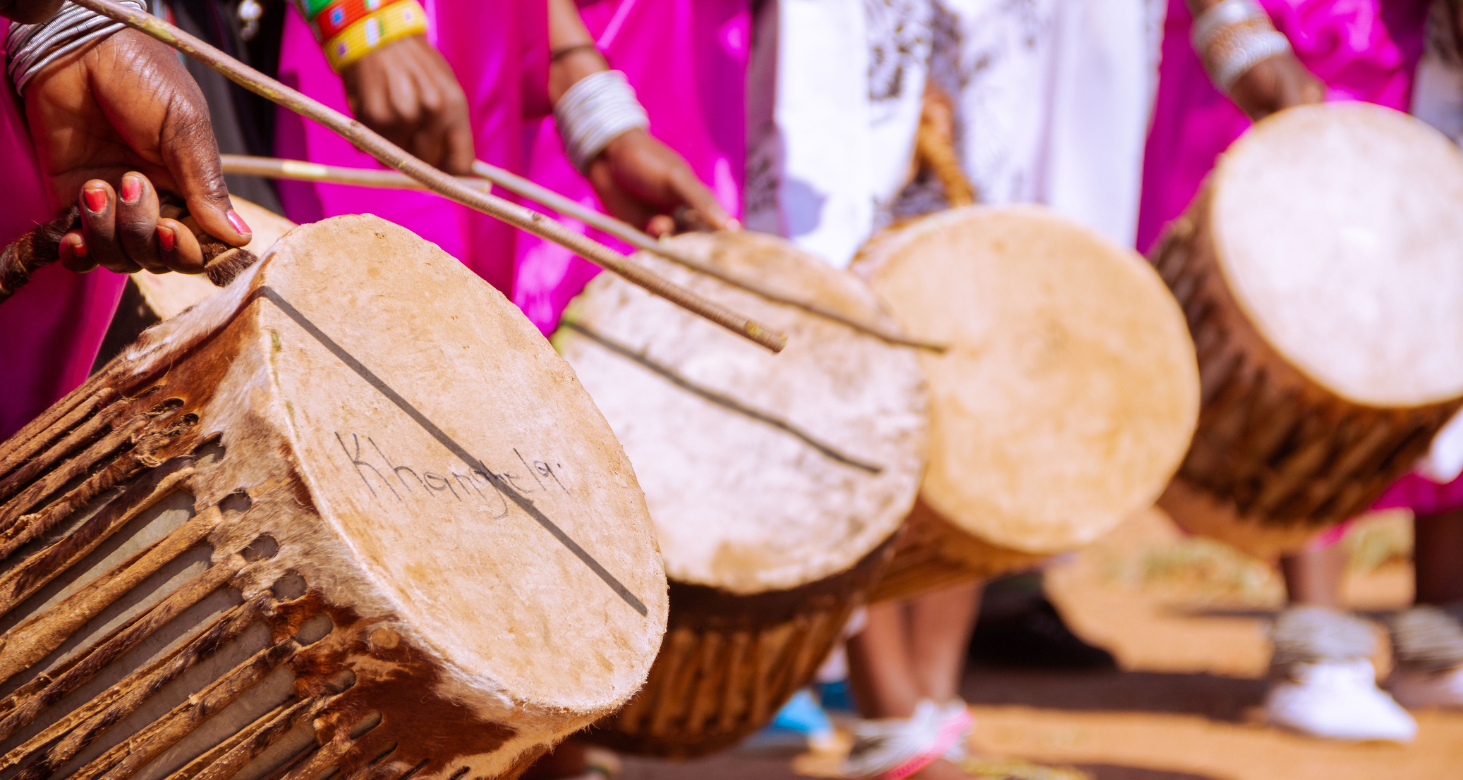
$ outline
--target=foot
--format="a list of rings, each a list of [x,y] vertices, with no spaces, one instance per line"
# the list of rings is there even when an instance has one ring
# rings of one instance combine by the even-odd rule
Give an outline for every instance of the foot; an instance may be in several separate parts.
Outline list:
[[[992,603],[996,600],[990,597],[983,607],[972,637],[968,658],[975,663],[994,667],[1069,670],[1114,670],[1117,666],[1114,656],[1106,650],[1088,643],[1071,631],[1053,604],[1042,593],[1038,592],[1017,600],[1009,606]]]
[[[1291,665],[1291,674],[1271,687],[1265,702],[1265,713],[1270,723],[1308,735],[1337,740],[1410,742],[1416,734],[1416,722],[1394,700],[1376,686],[1374,669],[1370,661],[1362,659]]]
[[[1397,701],[1408,708],[1421,708],[1434,707],[1463,709],[1463,666],[1437,672],[1399,666],[1388,679],[1388,687]]]

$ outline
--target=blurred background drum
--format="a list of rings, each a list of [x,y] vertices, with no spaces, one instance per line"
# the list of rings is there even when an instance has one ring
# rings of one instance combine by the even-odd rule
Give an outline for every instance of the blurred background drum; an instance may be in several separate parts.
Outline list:
[[[263,262],[193,309],[160,325],[0,448],[0,754],[0,771],[17,778],[255,778],[512,776],[558,739],[619,708],[643,682],[665,629],[666,583],[642,493],[613,434],[567,366],[512,304],[448,255],[400,228],[370,216],[351,216],[297,228]]]
[[[730,746],[768,722],[784,702],[811,678],[889,558],[892,537],[914,500],[926,454],[926,386],[915,354],[793,306],[772,302],[642,252],[636,260],[718,302],[786,332],[789,346],[777,356],[679,310],[608,274],[600,274],[570,306],[554,340],[623,443],[646,495],[671,583],[669,632],[645,688],[619,713],[595,726],[585,737],[629,752],[670,756],[700,755]],[[746,233],[680,236],[673,245],[721,272],[756,281],[781,296],[818,304],[841,315],[893,329],[892,321],[860,280],[769,236]]]
[[[1221,539],[1261,555],[1300,549],[1319,530],[1361,513],[1427,450],[1431,438],[1459,406],[1463,380],[1463,269],[1457,240],[1463,233],[1463,156],[1443,135],[1405,114],[1361,103],[1338,103],[1291,109],[1260,122],[1226,152],[1196,201],[1153,251],[1151,259],[1184,308],[1199,354],[1203,404],[1199,429],[1177,478],[1159,503],[1186,529]]]
[[[946,353],[919,353],[930,381],[931,421],[929,464],[916,509],[874,599],[904,598],[945,586],[1022,567],[1091,542],[1131,514],[1150,505],[1168,483],[1189,444],[1198,411],[1198,381],[1193,347],[1175,301],[1142,257],[1039,207],[964,207],[941,212],[887,229],[864,247],[854,264],[913,337],[951,345]]]

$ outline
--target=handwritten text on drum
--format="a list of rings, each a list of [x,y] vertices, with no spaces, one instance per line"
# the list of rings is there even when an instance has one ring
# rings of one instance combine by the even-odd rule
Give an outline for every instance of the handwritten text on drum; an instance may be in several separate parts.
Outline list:
[[[482,469],[470,469],[463,472],[453,468],[430,470],[394,459],[371,437],[352,433],[345,436],[336,431],[335,436],[342,450],[373,497],[380,501],[388,491],[398,502],[421,497],[477,503],[489,508],[495,518],[505,517],[509,511],[507,499],[496,487],[496,483],[505,482],[518,492],[528,494],[556,489],[570,496],[570,491],[559,478],[563,466],[538,460],[528,461],[515,447],[514,452],[530,476],[504,471],[493,472]]]

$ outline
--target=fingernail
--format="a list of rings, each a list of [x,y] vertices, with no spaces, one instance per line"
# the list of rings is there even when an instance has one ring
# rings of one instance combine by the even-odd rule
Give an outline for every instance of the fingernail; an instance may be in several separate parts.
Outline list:
[[[122,201],[129,203],[134,203],[139,200],[141,193],[141,185],[139,180],[134,177],[123,177],[122,184]]]
[[[83,189],[83,196],[87,209],[94,214],[101,214],[106,210],[107,204],[107,193],[98,187],[93,189]]]
[[[161,226],[157,228],[157,233],[159,241],[163,250],[167,252],[173,252],[176,242],[176,236],[172,229]]]
[[[727,221],[727,229],[730,231],[738,231],[742,229],[742,223],[738,220],[734,218],[729,218]]]
[[[72,234],[70,244],[74,256],[81,258],[86,257],[88,253],[85,241],[80,235]]]
[[[241,234],[247,236],[252,235],[252,230],[237,212],[233,209],[229,209],[226,215],[229,222],[234,229]]]

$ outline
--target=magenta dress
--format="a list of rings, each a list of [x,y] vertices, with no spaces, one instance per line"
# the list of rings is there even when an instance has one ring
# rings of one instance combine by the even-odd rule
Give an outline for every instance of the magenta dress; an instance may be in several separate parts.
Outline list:
[[[1363,100],[1403,111],[1409,110],[1414,73],[1425,43],[1428,0],[1262,0],[1277,28],[1288,37],[1300,60],[1328,86],[1328,100]],[[1183,0],[1170,0],[1164,35],[1157,105],[1145,152],[1145,166],[1137,244],[1140,250],[1148,252],[1166,224],[1184,211],[1221,153],[1251,125],[1247,117],[1211,84],[1189,42],[1191,16]],[[1463,506],[1463,477],[1444,486],[1413,473],[1396,482],[1377,502],[1376,508],[1406,507],[1425,515]]]
[[[87,274],[76,274],[55,265],[36,272],[30,283],[1,305],[0,309],[0,387],[0,441],[6,439],[86,379],[126,284],[126,276],[99,269]],[[0,188],[0,247],[54,216],[23,116],[8,80],[0,77],[0,165],[5,185]],[[5,59],[0,51],[0,74]]]
[[[625,73],[650,119],[650,133],[683,156],[700,179],[710,187],[728,213],[740,218],[745,147],[744,108],[746,69],[750,45],[750,0],[579,0],[583,20],[612,67]],[[552,333],[566,304],[600,269],[557,246],[524,234],[519,240],[513,300],[544,333]],[[547,117],[534,131],[527,175],[540,184],[597,209],[603,210],[587,181],[568,162],[552,119]],[[576,228],[621,251],[629,249],[622,243],[570,221]]]
[[[478,158],[511,171],[521,171],[525,154],[525,123],[546,115],[548,60],[546,4],[541,0],[425,0],[433,42],[451,65],[468,98]],[[341,214],[370,213],[401,225],[443,248],[506,294],[511,290],[515,231],[503,223],[430,194],[301,182],[280,182],[279,191],[286,216],[297,222],[311,222]],[[342,80],[332,71],[306,23],[291,3],[284,31],[279,74],[281,81],[344,113],[350,113]],[[324,164],[379,169],[377,161],[328,130],[280,108],[275,134],[276,156]]]

